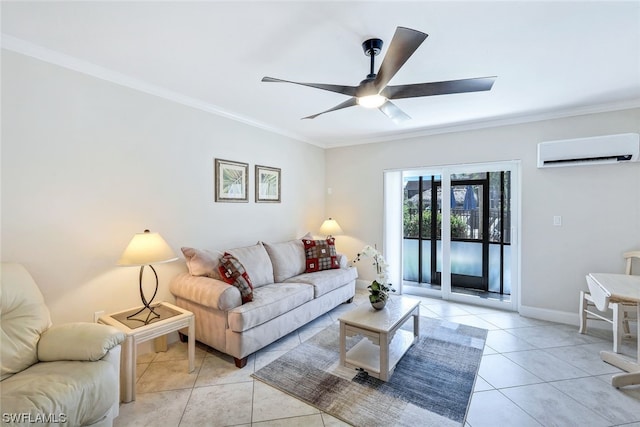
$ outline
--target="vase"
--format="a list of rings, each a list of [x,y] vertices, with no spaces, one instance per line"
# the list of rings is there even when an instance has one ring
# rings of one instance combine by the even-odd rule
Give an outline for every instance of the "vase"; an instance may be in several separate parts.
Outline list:
[[[373,302],[371,303],[372,307],[377,310],[381,310],[385,307],[386,303],[386,300],[379,300],[381,301]]]

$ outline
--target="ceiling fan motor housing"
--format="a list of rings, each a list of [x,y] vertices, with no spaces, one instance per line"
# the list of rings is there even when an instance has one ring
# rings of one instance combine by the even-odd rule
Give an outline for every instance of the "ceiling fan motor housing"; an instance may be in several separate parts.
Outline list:
[[[375,86],[374,81],[375,83],[375,74],[369,74],[366,79],[362,80],[356,90],[355,97],[362,97],[367,96],[374,95],[378,93],[378,91]]]

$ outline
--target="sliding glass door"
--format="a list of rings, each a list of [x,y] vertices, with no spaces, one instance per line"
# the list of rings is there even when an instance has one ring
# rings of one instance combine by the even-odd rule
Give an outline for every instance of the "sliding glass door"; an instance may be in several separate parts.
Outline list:
[[[441,202],[440,175],[421,175],[415,176],[409,175],[404,178],[403,191],[403,280],[439,290],[442,261],[441,230],[442,207]]]
[[[516,309],[515,298],[518,280],[516,233],[517,195],[513,193],[517,186],[518,170],[516,161],[507,163],[459,166],[449,166],[444,168],[402,171],[402,228],[401,235],[402,284],[403,292],[427,295],[437,295],[447,299],[466,300],[471,297],[483,300],[486,304]],[[394,238],[387,234],[386,239]]]

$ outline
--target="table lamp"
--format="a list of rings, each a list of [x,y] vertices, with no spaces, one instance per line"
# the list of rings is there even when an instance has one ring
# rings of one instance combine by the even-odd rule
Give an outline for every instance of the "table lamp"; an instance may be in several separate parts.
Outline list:
[[[148,230],[144,230],[144,232],[135,234],[124,251],[120,259],[117,264],[123,266],[140,266],[139,281],[139,291],[143,306],[139,311],[127,317],[127,319],[139,320],[146,325],[155,319],[160,318],[159,314],[155,312],[151,304],[157,293],[158,287],[158,277],[156,271],[151,264],[156,264],[174,261],[178,259],[173,251],[159,233],[153,233]],[[145,297],[143,289],[143,274],[145,266],[149,266],[153,272],[155,277],[155,290],[150,300]],[[137,319],[133,318],[144,311],[149,310],[145,320]]]
[[[343,231],[337,221],[331,218],[326,219],[320,227],[320,233],[326,235],[328,239],[334,236],[332,235],[342,235]]]

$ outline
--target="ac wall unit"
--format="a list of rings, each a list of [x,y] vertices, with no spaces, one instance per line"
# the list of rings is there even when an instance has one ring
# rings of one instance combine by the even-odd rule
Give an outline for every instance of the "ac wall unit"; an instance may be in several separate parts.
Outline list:
[[[538,168],[614,163],[635,162],[639,161],[640,155],[640,135],[636,133],[621,134],[543,142],[538,144]]]

